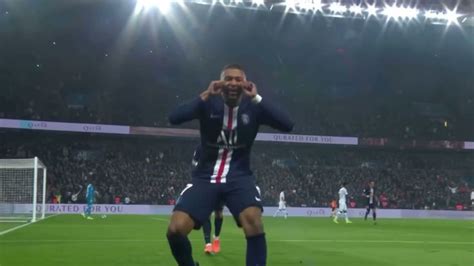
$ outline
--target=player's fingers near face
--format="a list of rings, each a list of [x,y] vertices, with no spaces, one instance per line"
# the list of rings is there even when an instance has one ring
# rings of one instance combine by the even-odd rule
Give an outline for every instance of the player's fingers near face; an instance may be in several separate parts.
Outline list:
[[[212,81],[209,87],[209,92],[210,90],[211,94],[219,94],[222,88],[222,82],[220,81]]]
[[[246,81],[244,88],[244,92],[247,93],[245,94],[252,97],[256,95],[257,93],[256,84],[250,81]]]

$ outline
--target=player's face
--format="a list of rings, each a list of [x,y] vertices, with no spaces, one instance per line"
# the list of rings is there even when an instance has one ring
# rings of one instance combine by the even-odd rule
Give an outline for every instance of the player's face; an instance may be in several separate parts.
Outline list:
[[[241,70],[237,69],[227,69],[222,72],[221,79],[226,82],[223,90],[223,95],[226,102],[227,103],[234,106],[238,104],[242,94],[242,90],[244,83],[245,79],[245,75]]]
[[[371,188],[373,188],[375,184],[374,180],[373,182],[372,180],[369,184]]]

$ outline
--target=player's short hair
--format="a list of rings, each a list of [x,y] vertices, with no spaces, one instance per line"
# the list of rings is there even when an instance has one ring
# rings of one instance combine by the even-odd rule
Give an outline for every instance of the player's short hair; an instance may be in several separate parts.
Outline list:
[[[347,184],[346,180],[345,182],[344,180],[342,183],[342,186],[346,186]]]
[[[226,65],[222,68],[221,73],[221,78],[223,78],[223,74],[225,70],[232,69],[237,69],[241,71],[243,73],[244,77],[246,76],[244,68],[243,69],[242,65],[238,64],[230,64]]]

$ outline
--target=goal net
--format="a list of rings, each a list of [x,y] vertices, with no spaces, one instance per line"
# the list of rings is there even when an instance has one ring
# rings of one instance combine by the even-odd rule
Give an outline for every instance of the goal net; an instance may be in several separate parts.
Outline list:
[[[0,159],[0,222],[34,222],[45,217],[46,183],[46,178],[47,170],[44,164],[36,157],[28,159]]]

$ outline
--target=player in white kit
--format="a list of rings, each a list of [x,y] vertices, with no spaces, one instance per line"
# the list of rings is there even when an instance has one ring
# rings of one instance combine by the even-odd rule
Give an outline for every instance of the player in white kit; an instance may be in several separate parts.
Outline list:
[[[338,217],[340,216],[344,216],[346,223],[353,223],[348,219],[347,210],[346,197],[348,194],[347,190],[345,187],[347,184],[344,182],[338,193],[339,195],[339,206],[338,211],[333,220],[336,223],[338,223]]]
[[[285,195],[284,191],[282,191],[280,192],[279,201],[279,205],[278,209],[275,213],[273,217],[275,217],[279,214],[281,213],[284,214],[285,220],[288,216],[288,213],[286,209],[286,206]]]

